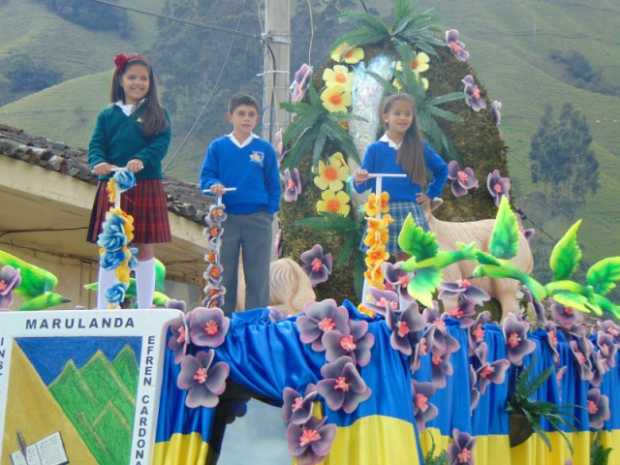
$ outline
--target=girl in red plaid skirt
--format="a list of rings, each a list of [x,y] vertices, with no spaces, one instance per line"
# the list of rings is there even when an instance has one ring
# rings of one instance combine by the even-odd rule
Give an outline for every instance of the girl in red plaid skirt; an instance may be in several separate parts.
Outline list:
[[[155,287],[154,244],[172,241],[168,217],[166,197],[161,181],[162,177],[161,162],[168,150],[171,134],[169,118],[159,102],[153,69],[143,55],[129,55],[121,54],[114,57],[115,67],[111,91],[111,104],[99,114],[89,146],[88,160],[90,168],[100,178],[93,207],[87,240],[96,243],[106,213],[111,206],[106,191],[106,184],[115,167],[126,167],[136,175],[137,186],[122,195],[121,208],[134,217],[135,233],[134,244],[139,250],[136,277],[138,308],[150,308]],[[99,269],[97,308],[106,308],[105,291],[116,283],[114,271]]]

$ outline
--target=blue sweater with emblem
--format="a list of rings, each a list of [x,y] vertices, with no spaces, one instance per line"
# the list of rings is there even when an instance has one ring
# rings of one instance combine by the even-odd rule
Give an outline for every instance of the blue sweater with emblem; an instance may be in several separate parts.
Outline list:
[[[370,173],[405,173],[397,161],[397,151],[386,142],[382,141],[377,141],[368,146],[364,158],[362,167]],[[435,152],[429,144],[425,143],[424,154],[426,168],[432,175],[432,179],[427,185],[426,194],[430,199],[440,196],[446,182],[448,172],[447,165],[441,156]],[[382,190],[389,193],[391,202],[416,202],[416,194],[422,192],[421,186],[413,182],[408,178],[384,178],[382,182]],[[369,189],[375,189],[375,179],[371,178],[367,182],[353,184],[357,192],[362,192]]]
[[[280,182],[277,158],[274,150],[270,143],[256,136],[252,136],[252,140],[246,145],[241,147],[232,140],[232,134],[215,139],[209,146],[205,156],[200,176],[200,188],[203,190],[219,183],[227,187],[234,187],[238,190],[225,193],[223,199],[227,212],[231,214],[249,214],[263,211],[274,213],[279,210],[280,196]]]

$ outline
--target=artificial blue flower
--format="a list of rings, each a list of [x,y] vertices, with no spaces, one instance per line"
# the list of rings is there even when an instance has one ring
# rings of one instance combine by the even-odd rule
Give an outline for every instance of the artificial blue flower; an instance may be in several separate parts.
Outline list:
[[[122,303],[125,298],[126,289],[125,284],[117,283],[106,291],[105,296],[108,302],[114,304],[118,304]]]
[[[114,270],[125,260],[126,256],[124,251],[122,249],[118,250],[112,251],[107,251],[102,255],[100,265],[105,270]]]
[[[119,191],[122,192],[129,190],[134,187],[135,187],[136,183],[136,179],[134,173],[126,169],[121,169],[114,174],[114,180],[116,181]]]
[[[97,242],[97,246],[98,245],[106,250],[106,252],[111,252],[116,251],[122,248],[127,245],[127,238],[123,230],[118,231],[116,227],[106,230],[104,227],[104,231],[99,235]]]

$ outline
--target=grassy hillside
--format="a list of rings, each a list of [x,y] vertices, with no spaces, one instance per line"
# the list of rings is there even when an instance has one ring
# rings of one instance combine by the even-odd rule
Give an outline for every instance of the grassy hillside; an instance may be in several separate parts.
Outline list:
[[[447,28],[458,28],[472,55],[472,62],[479,78],[487,88],[492,98],[501,100],[504,106],[501,130],[509,147],[510,174],[516,182],[516,191],[523,205],[526,195],[537,189],[530,180],[528,157],[530,140],[539,123],[545,104],[552,104],[558,111],[563,102],[570,102],[586,115],[591,125],[594,139],[594,147],[600,163],[600,191],[589,199],[585,208],[576,212],[576,217],[582,217],[586,220],[581,232],[587,259],[592,260],[603,255],[620,253],[617,230],[620,226],[620,183],[616,175],[620,170],[620,97],[601,94],[578,88],[567,82],[561,70],[548,57],[552,50],[576,50],[586,55],[594,67],[602,70],[604,79],[613,83],[620,79],[620,42],[607,38],[606,31],[615,30],[620,26],[620,8],[615,1],[593,0],[587,4],[566,0],[521,0],[517,1],[473,0],[463,2],[423,0],[422,5],[436,7],[442,24]],[[557,237],[565,229],[566,224],[547,223],[544,228]],[[542,216],[533,202],[522,206],[534,217]]]

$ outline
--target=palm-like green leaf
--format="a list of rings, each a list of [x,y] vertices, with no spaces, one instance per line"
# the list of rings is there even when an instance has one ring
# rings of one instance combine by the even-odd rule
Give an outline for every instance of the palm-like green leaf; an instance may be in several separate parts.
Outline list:
[[[561,291],[553,294],[551,298],[565,307],[570,307],[585,313],[590,313],[594,312],[598,315],[602,315],[602,310],[597,306],[590,303],[587,297],[577,293],[568,291]]]
[[[582,219],[573,224],[569,229],[553,248],[550,258],[549,263],[554,275],[554,280],[563,280],[569,278],[576,270],[579,266],[582,256],[582,252],[577,242],[577,235]]]
[[[519,237],[519,229],[517,219],[514,213],[511,209],[507,197],[503,196],[501,200],[496,219],[491,236],[489,247],[489,251],[496,257],[504,259],[510,259],[515,257],[518,251]]]
[[[600,260],[589,268],[586,275],[586,281],[588,285],[592,286],[595,292],[602,295],[606,294],[616,286],[616,282],[620,280],[620,256],[610,257]]]
[[[430,232],[425,231],[424,229],[415,223],[411,214],[408,214],[398,237],[398,244],[401,249],[419,261],[435,256],[438,251],[438,245],[434,235]]]

